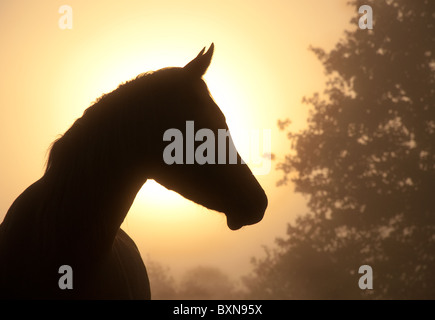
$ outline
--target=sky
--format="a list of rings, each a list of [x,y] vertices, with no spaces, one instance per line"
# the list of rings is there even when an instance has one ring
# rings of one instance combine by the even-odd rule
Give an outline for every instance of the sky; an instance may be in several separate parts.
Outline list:
[[[0,222],[16,197],[43,174],[50,144],[70,127],[73,122],[100,96],[113,90],[120,84],[143,72],[170,66],[183,66],[195,57],[202,48],[214,43],[215,49],[211,64],[204,78],[214,99],[225,115],[236,145],[241,147],[248,145],[253,132],[270,132],[271,150],[266,150],[264,142],[256,152],[247,151],[245,159],[254,171],[259,162],[267,167],[267,159],[258,158],[261,151],[274,153],[276,157],[268,171],[255,175],[268,196],[269,204],[263,220],[259,223],[236,231],[229,230],[224,216],[193,203],[151,181],[147,181],[137,196],[122,226],[136,243],[146,263],[149,259],[164,264],[176,275],[198,265],[218,267],[234,278],[249,273],[251,269],[250,258],[264,255],[263,246],[273,246],[275,238],[285,236],[287,224],[306,211],[306,198],[294,192],[292,185],[276,187],[281,175],[274,167],[291,150],[286,134],[278,129],[277,120],[288,118],[292,120],[290,130],[297,131],[305,127],[309,106],[301,103],[302,98],[323,90],[326,78],[321,64],[309,49],[310,45],[328,50],[343,36],[355,9],[346,5],[347,0],[294,0],[144,1],[134,0],[118,1],[48,0],[42,1],[0,1],[0,111]],[[61,28],[65,12],[58,9],[67,4],[72,11],[71,29]]]

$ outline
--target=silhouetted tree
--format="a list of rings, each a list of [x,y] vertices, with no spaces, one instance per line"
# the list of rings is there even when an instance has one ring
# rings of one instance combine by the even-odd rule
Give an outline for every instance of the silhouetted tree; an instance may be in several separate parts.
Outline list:
[[[147,272],[149,277],[152,296],[151,295],[152,299],[157,300],[169,300],[178,299],[176,285],[175,281],[170,272],[169,268],[164,266],[157,262],[148,258],[147,265]]]
[[[221,299],[225,300],[232,299],[236,299],[240,298],[240,292],[236,288],[233,281],[223,272],[220,269],[213,267],[198,266],[187,271],[182,278],[180,282],[180,287],[179,296],[181,299],[194,300],[212,300]]]
[[[148,258],[147,265],[147,270],[150,280],[152,299],[157,300],[191,300],[242,299],[244,294],[235,284],[233,280],[228,275],[218,268],[210,266],[196,266],[186,271],[183,275],[178,278],[174,278],[171,273],[170,269],[155,261]]]
[[[285,173],[279,184],[294,183],[296,191],[308,195],[310,214],[299,218],[288,227],[287,238],[279,240],[276,249],[268,251],[266,258],[254,261],[254,273],[244,280],[254,298],[310,298],[317,299],[352,298],[435,299],[435,56],[435,2],[427,0],[365,1],[356,0],[351,3],[355,8],[354,30],[346,31],[345,37],[328,53],[319,48],[310,48],[324,65],[328,81],[323,95],[317,93],[302,101],[312,107],[308,120],[308,127],[300,132],[287,134],[292,144],[291,152],[277,168]],[[373,290],[361,291],[358,286],[358,267],[366,263],[373,268]],[[358,7],[369,4],[373,8],[374,22],[372,30],[358,28]],[[289,121],[278,122],[284,129]]]

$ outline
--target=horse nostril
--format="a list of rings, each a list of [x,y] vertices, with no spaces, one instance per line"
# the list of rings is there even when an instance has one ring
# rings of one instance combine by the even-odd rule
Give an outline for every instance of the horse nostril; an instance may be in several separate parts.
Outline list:
[[[263,211],[264,213],[268,205],[268,198],[265,192],[263,190]]]

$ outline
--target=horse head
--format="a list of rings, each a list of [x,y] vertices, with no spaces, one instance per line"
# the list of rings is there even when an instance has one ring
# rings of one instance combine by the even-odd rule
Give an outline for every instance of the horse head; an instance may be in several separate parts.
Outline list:
[[[154,100],[159,101],[153,111],[154,117],[159,118],[153,122],[151,133],[153,140],[157,142],[153,151],[153,159],[149,176],[167,188],[174,191],[191,200],[210,209],[224,213],[227,218],[227,224],[230,229],[235,230],[247,225],[259,222],[263,217],[267,204],[267,196],[247,165],[242,160],[232,141],[224,115],[209,93],[207,86],[202,77],[210,64],[214,48],[213,43],[206,53],[204,49],[191,61],[184,68],[169,68],[158,71],[153,75],[162,79],[153,89]]]

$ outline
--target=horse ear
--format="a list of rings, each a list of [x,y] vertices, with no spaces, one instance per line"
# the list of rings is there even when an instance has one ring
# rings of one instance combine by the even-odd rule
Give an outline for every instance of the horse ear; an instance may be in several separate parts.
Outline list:
[[[214,49],[214,44],[212,43],[210,47],[204,55],[205,48],[202,49],[195,59],[194,59],[187,64],[184,68],[186,70],[191,74],[196,75],[194,76],[200,77],[204,75],[210,64]]]

